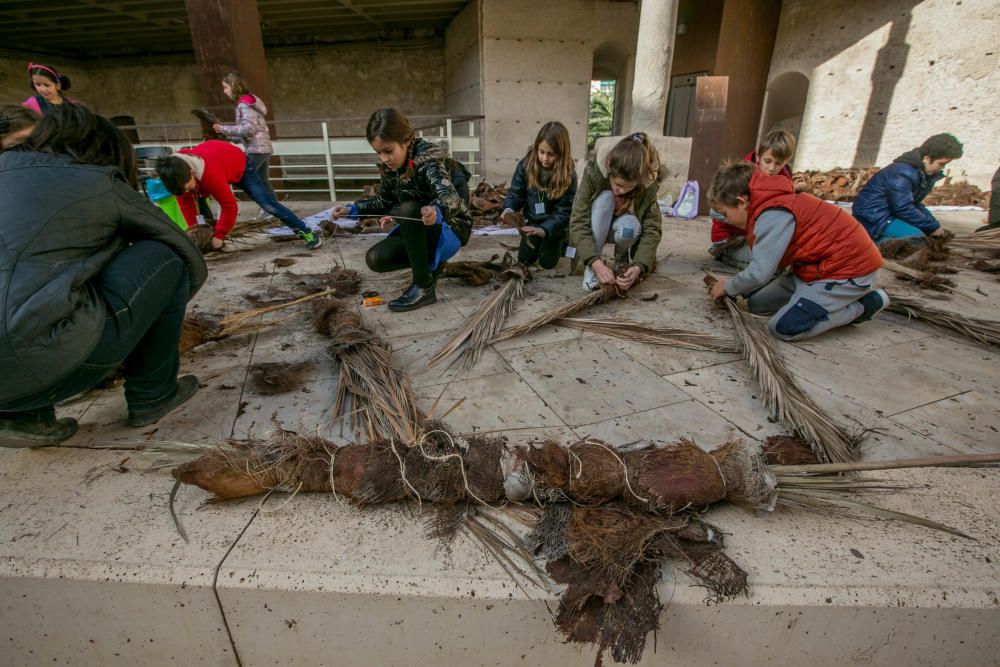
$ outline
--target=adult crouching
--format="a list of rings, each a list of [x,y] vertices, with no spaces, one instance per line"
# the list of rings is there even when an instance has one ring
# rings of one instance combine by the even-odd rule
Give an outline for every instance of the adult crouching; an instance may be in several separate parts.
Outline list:
[[[130,426],[150,425],[191,397],[198,388],[198,380],[190,375],[178,378],[178,343],[187,301],[204,283],[207,273],[203,258],[184,233],[135,190],[135,161],[132,147],[117,128],[79,105],[65,104],[43,117],[23,145],[0,155],[0,373],[0,444],[7,446],[36,446],[56,443],[71,437],[78,427],[75,419],[56,419],[54,405],[97,384],[115,368],[122,364]]]

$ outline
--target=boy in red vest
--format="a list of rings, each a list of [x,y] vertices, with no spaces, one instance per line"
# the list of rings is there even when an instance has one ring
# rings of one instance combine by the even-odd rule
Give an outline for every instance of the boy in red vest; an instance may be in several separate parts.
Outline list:
[[[236,184],[263,209],[280,220],[306,242],[308,250],[319,248],[323,241],[318,233],[314,233],[291,211],[278,202],[272,190],[260,178],[252,167],[248,167],[248,157],[242,150],[225,141],[211,140],[190,148],[181,149],[177,154],[156,160],[156,170],[166,189],[177,197],[178,205],[190,229],[197,223],[196,195],[200,197],[211,196],[219,203],[221,210],[212,240],[213,249],[221,249],[224,240],[235,224],[238,208],[231,186]]]
[[[789,164],[795,151],[796,143],[794,136],[786,130],[779,129],[769,132],[754,151],[743,157],[744,161],[757,165],[761,172],[769,176],[780,175],[792,181],[792,174]],[[712,219],[711,236],[712,243],[708,252],[719,261],[738,269],[744,269],[750,262],[750,251],[746,243],[745,231],[727,223],[721,214],[714,210],[709,210]]]
[[[792,341],[811,337],[836,327],[868,320],[888,305],[889,299],[883,290],[874,287],[882,259],[878,250],[860,223],[842,209],[805,193],[795,194],[790,180],[781,176],[768,176],[748,162],[726,164],[716,173],[708,194],[709,202],[725,216],[727,223],[745,231],[752,258],[747,268],[728,279],[720,279],[712,289],[712,298],[746,296],[751,313],[773,314],[768,324],[769,331],[779,339]],[[775,278],[775,273],[787,266],[792,272]]]

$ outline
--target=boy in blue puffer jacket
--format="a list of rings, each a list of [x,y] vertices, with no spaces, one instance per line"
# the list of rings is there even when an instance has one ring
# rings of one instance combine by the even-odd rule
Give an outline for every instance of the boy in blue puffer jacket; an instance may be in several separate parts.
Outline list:
[[[860,192],[853,206],[853,214],[862,224],[877,244],[892,238],[922,238],[926,235],[938,237],[945,234],[939,223],[922,203],[935,184],[943,178],[942,169],[954,159],[960,158],[963,153],[963,146],[952,134],[942,133],[928,138],[922,145],[899,156],[892,164],[876,173]]]

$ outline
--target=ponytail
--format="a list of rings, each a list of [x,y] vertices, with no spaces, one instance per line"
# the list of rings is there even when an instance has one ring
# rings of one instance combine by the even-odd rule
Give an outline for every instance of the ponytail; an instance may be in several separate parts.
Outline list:
[[[636,182],[645,187],[650,185],[658,180],[660,171],[660,162],[658,152],[644,132],[637,132],[623,138],[611,149],[607,162],[607,175],[616,177],[625,181]]]

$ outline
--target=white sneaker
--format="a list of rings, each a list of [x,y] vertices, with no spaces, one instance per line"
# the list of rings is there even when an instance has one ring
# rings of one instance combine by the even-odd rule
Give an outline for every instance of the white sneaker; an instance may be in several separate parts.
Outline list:
[[[593,291],[599,287],[599,282],[593,269],[589,265],[585,268],[582,287],[585,291]]]

